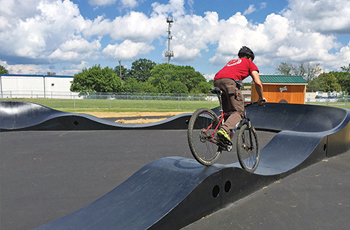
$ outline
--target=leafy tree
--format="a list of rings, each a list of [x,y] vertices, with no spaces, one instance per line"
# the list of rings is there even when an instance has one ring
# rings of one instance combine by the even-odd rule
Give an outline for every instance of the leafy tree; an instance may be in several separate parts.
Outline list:
[[[290,64],[289,64],[282,62],[281,64],[276,67],[276,71],[281,74],[284,75],[289,75],[287,76],[293,75],[292,70],[292,66],[294,65]]]
[[[206,94],[210,92],[210,88],[214,87],[213,86],[213,83],[207,82],[202,81],[202,82],[199,83],[196,87],[192,89],[191,93],[202,93]]]
[[[350,92],[350,63],[348,67],[345,66],[340,68],[343,70],[340,72],[332,72],[337,79],[339,84],[340,84],[341,88],[341,90],[346,92]]]
[[[150,82],[146,81],[148,82],[139,82],[140,86],[140,88],[141,92],[146,93],[157,93],[157,88],[153,86]]]
[[[189,66],[177,66],[178,74],[178,80],[184,83],[187,87],[190,93],[191,91],[193,94],[196,90],[193,89],[199,88],[198,87],[201,82],[206,83],[208,83],[207,82],[204,76],[195,70],[193,67]]]
[[[156,87],[158,92],[161,93],[169,93],[170,91],[169,83],[172,81],[172,75],[174,68],[172,64],[164,63],[163,64],[159,64],[154,67],[151,71],[151,76],[148,80],[152,85]]]
[[[127,75],[128,69],[123,66],[118,65],[118,67],[117,65],[114,69],[115,74],[124,81],[127,79]],[[121,75],[120,73],[121,71]]]
[[[134,61],[131,68],[126,75],[126,78],[133,78],[137,80],[137,81],[146,82],[149,78],[151,75],[151,71],[156,64],[157,63],[150,61],[152,60],[144,59],[140,59],[135,61]]]
[[[88,94],[96,92],[119,92],[121,89],[121,80],[114,72],[112,68],[106,67],[103,70],[100,65],[95,65],[91,68],[87,69],[83,69],[81,73],[75,74],[70,88],[74,92],[79,92],[84,94]]]
[[[338,82],[341,87],[341,91],[343,91],[350,92],[350,73],[348,72],[329,72],[332,73],[334,75]]]
[[[172,82],[181,82],[186,86],[188,91],[191,92],[201,82],[206,82],[204,76],[198,72],[195,71],[193,67],[187,66],[178,66],[166,63],[162,63],[164,64],[159,64],[154,67],[151,71],[151,77],[149,78],[149,82],[156,87],[162,93],[169,93],[172,89],[168,86]]]
[[[174,82],[170,82],[169,87],[170,93],[178,93],[176,94],[188,93],[188,89],[187,89],[186,85],[179,81],[172,81]]]
[[[321,91],[326,92],[331,91],[337,91],[337,92],[341,91],[341,87],[338,82],[336,77],[335,77],[333,73],[322,73],[316,78],[310,82],[310,84],[309,88],[311,88],[316,91]]]
[[[127,79],[124,83],[124,91],[127,92],[132,92],[136,93],[141,92],[141,85],[137,80],[133,78],[131,78]]]
[[[340,68],[343,70],[341,71],[345,72],[350,73],[350,62],[347,68],[346,66]]]
[[[310,92],[323,91],[320,85],[320,82],[318,78],[313,79],[309,84],[308,82],[307,88],[306,90],[308,91],[306,92]]]
[[[169,82],[166,77],[167,76],[161,77],[161,76],[156,78],[150,77],[149,79],[149,83],[153,85],[158,93],[170,93],[170,89]]]
[[[317,64],[307,63],[302,62],[298,65],[289,63],[282,63],[276,67],[277,74],[278,73],[283,75],[300,76],[306,79],[309,83],[321,73],[322,69],[321,65],[318,62]]]
[[[0,66],[0,75],[3,74],[8,74],[8,70],[6,69],[4,69],[6,68],[1,65]]]

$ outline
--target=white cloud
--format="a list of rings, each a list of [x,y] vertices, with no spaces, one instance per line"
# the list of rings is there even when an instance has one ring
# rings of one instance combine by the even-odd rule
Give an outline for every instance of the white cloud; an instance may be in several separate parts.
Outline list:
[[[116,0],[89,0],[89,4],[91,5],[102,6],[107,6],[115,4],[118,1]],[[124,7],[132,8],[138,5],[137,1],[135,0],[120,0],[120,1]]]
[[[123,5],[127,7],[133,8],[137,5],[137,1],[135,0],[122,0]]]
[[[198,48],[188,48],[183,44],[179,45],[175,45],[173,50],[176,55],[174,55],[174,60],[178,61],[179,62],[187,62],[193,60],[197,57],[201,57],[200,52],[201,50]]]
[[[154,48],[154,47],[145,43],[140,42],[136,42],[136,43],[129,40],[125,40],[124,42],[119,45],[118,44],[114,45],[109,45],[101,52],[107,57],[113,59],[129,60],[133,60],[143,54],[146,54],[155,49]]]
[[[213,80],[215,76],[215,74],[204,74],[204,78],[205,77],[207,81]]]
[[[4,61],[0,60],[0,65],[7,69],[10,74],[42,74],[48,72],[47,68],[45,71],[40,65],[30,65],[26,64],[26,65],[21,64],[13,65],[8,65],[6,61]]]
[[[244,11],[243,15],[248,15],[254,12],[255,10],[256,12],[256,9],[252,3],[251,6],[250,4],[248,9]]]
[[[340,57],[348,61],[347,54],[347,47],[343,47],[340,52],[334,53],[330,53],[333,49],[338,49],[342,46],[337,40],[335,36],[327,33],[324,34],[316,30],[324,25],[329,25],[333,22],[333,29],[340,31],[346,31],[350,24],[348,15],[350,8],[348,1],[342,0],[332,1],[328,0],[316,1],[325,3],[327,7],[334,2],[335,6],[327,9],[325,15],[331,15],[338,18],[330,22],[326,22],[329,18],[321,16],[324,11],[320,12],[320,9],[312,11],[315,17],[309,16],[311,20],[305,19],[309,27],[304,26],[296,20],[305,17],[309,14],[308,6],[313,6],[311,0],[306,1],[301,4],[301,0],[291,0],[290,4],[292,11],[284,11],[283,15],[273,14],[268,15],[264,23],[257,24],[253,22],[249,22],[244,15],[237,13],[227,20],[219,20],[217,12],[207,12],[204,17],[196,15],[184,15],[176,19],[173,28],[173,38],[172,45],[177,61],[192,61],[200,57],[200,51],[208,51],[208,46],[217,44],[216,53],[208,60],[215,65],[223,65],[230,59],[236,56],[239,49],[242,45],[246,45],[252,48],[256,52],[257,56],[256,62],[263,65],[272,67],[282,61],[308,61],[319,62],[329,67],[334,61]],[[248,14],[255,10],[255,6],[251,5],[245,13]],[[320,22],[317,28],[313,20],[316,19]],[[267,3],[262,3],[259,8],[265,8]],[[346,18],[343,23],[336,23],[341,19]],[[341,17],[337,16],[337,11],[341,12]],[[345,9],[339,9],[341,5],[345,6]],[[317,19],[317,13],[321,17]]]
[[[246,40],[254,40],[249,37],[250,29],[246,28],[249,24],[246,18],[239,13],[236,14],[227,20],[219,20],[218,14],[215,12],[207,12],[204,17],[196,16],[198,15],[188,16],[178,20],[176,24],[174,24],[174,44],[179,46],[182,45],[182,53],[185,53],[184,48],[187,48],[187,52],[193,55],[187,55],[187,58],[192,56],[193,58],[200,57],[200,51],[203,50],[207,52],[209,45],[217,44],[216,55],[210,59],[211,62],[220,65],[227,62],[229,58],[235,57],[239,48],[244,44]],[[176,52],[175,50],[175,57],[180,58]],[[198,50],[195,56],[193,50]]]
[[[165,34],[166,28],[166,20],[164,16],[160,15],[153,15],[153,17],[148,18],[145,14],[137,12],[131,12],[131,13],[123,17],[114,18],[116,19],[112,23],[112,31],[110,31],[111,37],[116,40],[121,39],[129,39],[135,41],[151,41],[160,35]]]
[[[64,68],[64,69],[56,73],[58,75],[65,75],[72,76],[80,72],[84,69],[86,68],[90,68],[90,67],[89,63],[85,61],[82,61],[78,64],[74,64],[69,66],[68,68]]]
[[[79,38],[75,39],[69,40],[64,43],[60,45],[60,47],[47,57],[51,59],[56,59],[68,61],[71,61],[87,59],[91,57],[99,55],[97,53],[101,47],[101,43],[97,40],[96,40],[92,42],[91,43],[86,40],[81,38]]]
[[[194,10],[193,8],[194,4],[194,0],[188,0],[187,3],[190,8],[190,13],[193,14]]]
[[[1,15],[8,18],[7,19],[11,21],[15,21],[19,18],[22,19],[27,18],[36,13],[37,11],[37,6],[40,1],[41,0],[28,0],[24,1],[18,0],[0,0],[0,15]]]
[[[317,0],[319,1],[311,0],[289,0],[289,7],[284,11],[283,15],[290,20],[294,22],[296,27],[301,31],[305,32],[311,30],[319,32],[336,33],[343,33],[350,34],[350,1],[346,0]]]
[[[89,4],[93,5],[102,6],[106,5],[110,5],[114,4],[117,0],[89,0]]]
[[[215,55],[208,60],[215,65],[225,65],[227,61],[236,56],[239,49],[242,45],[248,45],[257,54],[256,63],[271,67],[275,65],[274,60],[309,61],[327,62],[327,60],[332,60],[336,57],[328,51],[339,46],[334,36],[321,34],[316,32],[302,32],[293,27],[293,23],[283,16],[272,14],[268,16],[263,24],[252,24],[246,20],[244,16],[237,14],[226,21],[220,21],[216,33],[220,34],[220,37],[217,37],[218,46]]]
[[[57,1],[36,1],[36,5],[34,1],[32,1],[36,8],[34,11],[33,6],[28,4],[29,12],[35,13],[27,17],[22,16],[28,14],[27,5],[16,4],[21,1],[15,1],[15,6],[9,8],[8,14],[15,15],[14,17],[8,17],[8,22],[6,26],[12,28],[9,30],[2,30],[0,34],[0,52],[4,55],[10,56],[15,55],[33,59],[44,58],[63,43],[70,39],[74,38],[75,34],[80,32],[86,25],[86,22],[80,14],[78,6],[69,1]]]
[[[328,69],[329,69],[333,70],[334,68],[335,67],[340,70],[340,67],[344,66],[348,66],[350,62],[350,41],[347,46],[342,47],[339,51],[334,54],[330,55],[328,55],[328,58],[322,61],[322,65]]]
[[[273,14],[267,15],[265,21],[261,23],[247,20],[246,15],[256,11],[255,5],[250,5],[243,15],[239,12],[234,14],[228,19],[220,19],[218,12],[205,12],[204,16],[194,14],[191,10],[194,5],[194,0],[169,0],[164,4],[157,2],[152,3],[152,10],[148,12],[141,12],[129,11],[124,15],[111,18],[104,16],[98,16],[93,19],[84,18],[81,14],[78,6],[69,0],[0,0],[0,53],[2,57],[8,57],[16,64],[45,62],[43,64],[64,62],[69,64],[84,63],[94,58],[106,57],[113,59],[134,60],[154,50],[157,42],[161,45],[160,51],[167,48],[166,37],[167,24],[165,19],[169,15],[174,16],[171,47],[175,54],[174,61],[181,63],[187,63],[203,59],[204,53],[209,57],[209,63],[216,65],[224,65],[230,59],[236,57],[240,47],[247,44],[257,55],[256,61],[258,65],[271,67],[283,61],[309,61],[318,62],[330,69],[346,65],[350,62],[350,44],[343,45],[338,42],[335,34],[350,34],[350,2],[346,0],[289,0],[288,8],[279,14]],[[128,8],[132,8],[145,1],[129,0],[90,0],[89,3],[98,6],[115,4],[119,3]],[[265,8],[267,3],[263,2],[258,7]],[[186,11],[185,6],[190,8],[190,15]],[[71,65],[67,68],[76,68]],[[30,71],[34,70],[33,65]]]
[[[167,4],[161,4],[157,2],[152,3],[152,5],[154,13],[158,14],[159,15],[165,15],[169,14],[173,16],[176,19],[184,15],[185,14],[184,1],[185,0],[169,0],[169,3]]]
[[[150,42],[160,35],[165,34],[166,28],[166,20],[165,16],[161,15],[153,15],[153,17],[148,18],[145,14],[138,12],[132,12],[122,17],[117,17],[112,21],[108,19],[103,19],[103,17],[98,17],[92,22],[90,22],[89,26],[83,32],[84,36],[90,37],[95,35],[100,36],[110,35],[114,40],[122,40],[126,39],[134,41],[146,41]]]

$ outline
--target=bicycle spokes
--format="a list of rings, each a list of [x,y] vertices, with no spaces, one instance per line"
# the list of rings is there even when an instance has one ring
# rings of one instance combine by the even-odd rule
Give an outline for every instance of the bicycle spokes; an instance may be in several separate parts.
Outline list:
[[[204,165],[212,165],[218,160],[220,155],[223,150],[230,152],[233,146],[225,144],[216,137],[216,133],[219,128],[223,118],[223,114],[218,118],[216,114],[210,109],[198,109],[192,116],[189,122],[188,129],[188,141],[190,148],[192,154],[197,161]],[[257,135],[254,129],[251,125],[249,119],[245,119],[249,122],[242,122],[237,136],[237,153],[240,165],[247,171],[252,172],[257,168],[259,160],[259,151]]]
[[[259,159],[258,142],[256,133],[253,127],[249,128],[247,124],[244,124],[241,128],[239,132],[239,135],[237,141],[237,150],[239,161],[242,167],[248,171],[254,171],[258,165]]]
[[[191,151],[194,157],[201,163],[205,165],[210,165],[217,161],[221,152],[218,146],[217,147],[217,142],[215,138],[215,131],[219,123],[219,121],[215,113],[210,110],[206,109],[198,109],[192,116],[189,122],[188,131],[188,140]]]

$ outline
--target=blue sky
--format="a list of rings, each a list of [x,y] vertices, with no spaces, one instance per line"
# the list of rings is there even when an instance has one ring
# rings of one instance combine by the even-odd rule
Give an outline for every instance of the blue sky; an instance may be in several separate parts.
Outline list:
[[[305,62],[320,63],[324,71],[340,70],[340,66],[348,66],[350,62],[350,2],[346,0],[272,0],[261,1],[249,0],[244,1],[178,0],[31,0],[24,1],[15,0],[0,0],[0,64],[14,74],[45,74],[50,71],[60,75],[73,75],[96,64],[113,68],[118,65],[119,59],[125,67],[130,68],[132,62],[141,58],[146,58],[158,63],[168,62],[163,53],[167,48],[167,29],[166,16],[174,16],[171,47],[175,54],[171,64],[182,65],[190,65],[210,79],[231,59],[235,58],[240,47],[244,45],[249,46],[256,54],[256,63],[262,74],[275,74],[275,67],[282,62],[295,63]]]

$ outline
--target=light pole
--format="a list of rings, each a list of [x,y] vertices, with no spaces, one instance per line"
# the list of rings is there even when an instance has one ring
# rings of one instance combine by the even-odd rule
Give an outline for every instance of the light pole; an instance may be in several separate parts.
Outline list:
[[[168,57],[168,62],[170,65],[171,61],[171,57],[174,57],[174,52],[170,50],[170,40],[172,39],[171,30],[171,25],[172,27],[171,23],[175,22],[174,21],[172,17],[170,15],[167,19],[168,27],[168,49],[165,53],[165,57]]]

